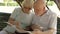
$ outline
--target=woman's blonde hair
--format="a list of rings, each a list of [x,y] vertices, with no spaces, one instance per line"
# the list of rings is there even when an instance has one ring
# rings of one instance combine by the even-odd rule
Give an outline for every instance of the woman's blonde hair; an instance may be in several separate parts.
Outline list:
[[[22,7],[33,7],[33,5],[34,1],[32,0],[24,0],[22,3]]]

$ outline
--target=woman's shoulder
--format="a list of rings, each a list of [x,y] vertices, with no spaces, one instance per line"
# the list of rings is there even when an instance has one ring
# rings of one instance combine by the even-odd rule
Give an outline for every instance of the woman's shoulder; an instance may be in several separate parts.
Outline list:
[[[20,9],[22,8],[18,7],[13,10],[22,10]]]
[[[16,7],[18,8],[15,8],[13,12],[14,12],[18,13],[22,11],[20,7]]]

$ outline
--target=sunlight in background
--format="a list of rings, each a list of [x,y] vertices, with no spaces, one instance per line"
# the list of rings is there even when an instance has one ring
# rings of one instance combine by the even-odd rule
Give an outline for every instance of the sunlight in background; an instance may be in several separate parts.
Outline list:
[[[49,4],[48,6],[50,10],[57,14],[58,17],[60,17],[60,12],[55,2],[52,2],[53,4]],[[52,6],[51,7],[51,5],[52,5]],[[50,2],[50,3],[51,3],[51,2]]]
[[[15,8],[20,6],[14,1],[12,0],[0,0],[0,9],[1,7],[0,12],[8,13],[12,13]],[[49,0],[47,4],[50,10],[51,10],[57,14],[57,16],[59,16],[60,18],[60,12],[57,6],[54,2],[55,1],[51,1]]]
[[[3,1],[4,0],[0,0],[1,4]]]

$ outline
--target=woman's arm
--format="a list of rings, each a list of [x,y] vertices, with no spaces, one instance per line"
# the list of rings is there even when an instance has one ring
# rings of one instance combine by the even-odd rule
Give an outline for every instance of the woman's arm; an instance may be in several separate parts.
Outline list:
[[[11,18],[9,18],[8,23],[11,27],[12,24],[13,26],[14,24],[15,19]]]
[[[9,23],[11,23],[8,25],[12,26],[15,25],[17,29],[22,30],[20,31],[24,31],[24,29],[20,26],[20,22],[15,21],[13,18],[10,18],[8,22]]]

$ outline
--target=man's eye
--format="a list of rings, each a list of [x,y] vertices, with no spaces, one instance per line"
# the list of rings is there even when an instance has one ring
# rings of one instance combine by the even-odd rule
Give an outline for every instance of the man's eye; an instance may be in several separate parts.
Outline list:
[[[38,9],[34,9],[38,11],[40,10]]]

